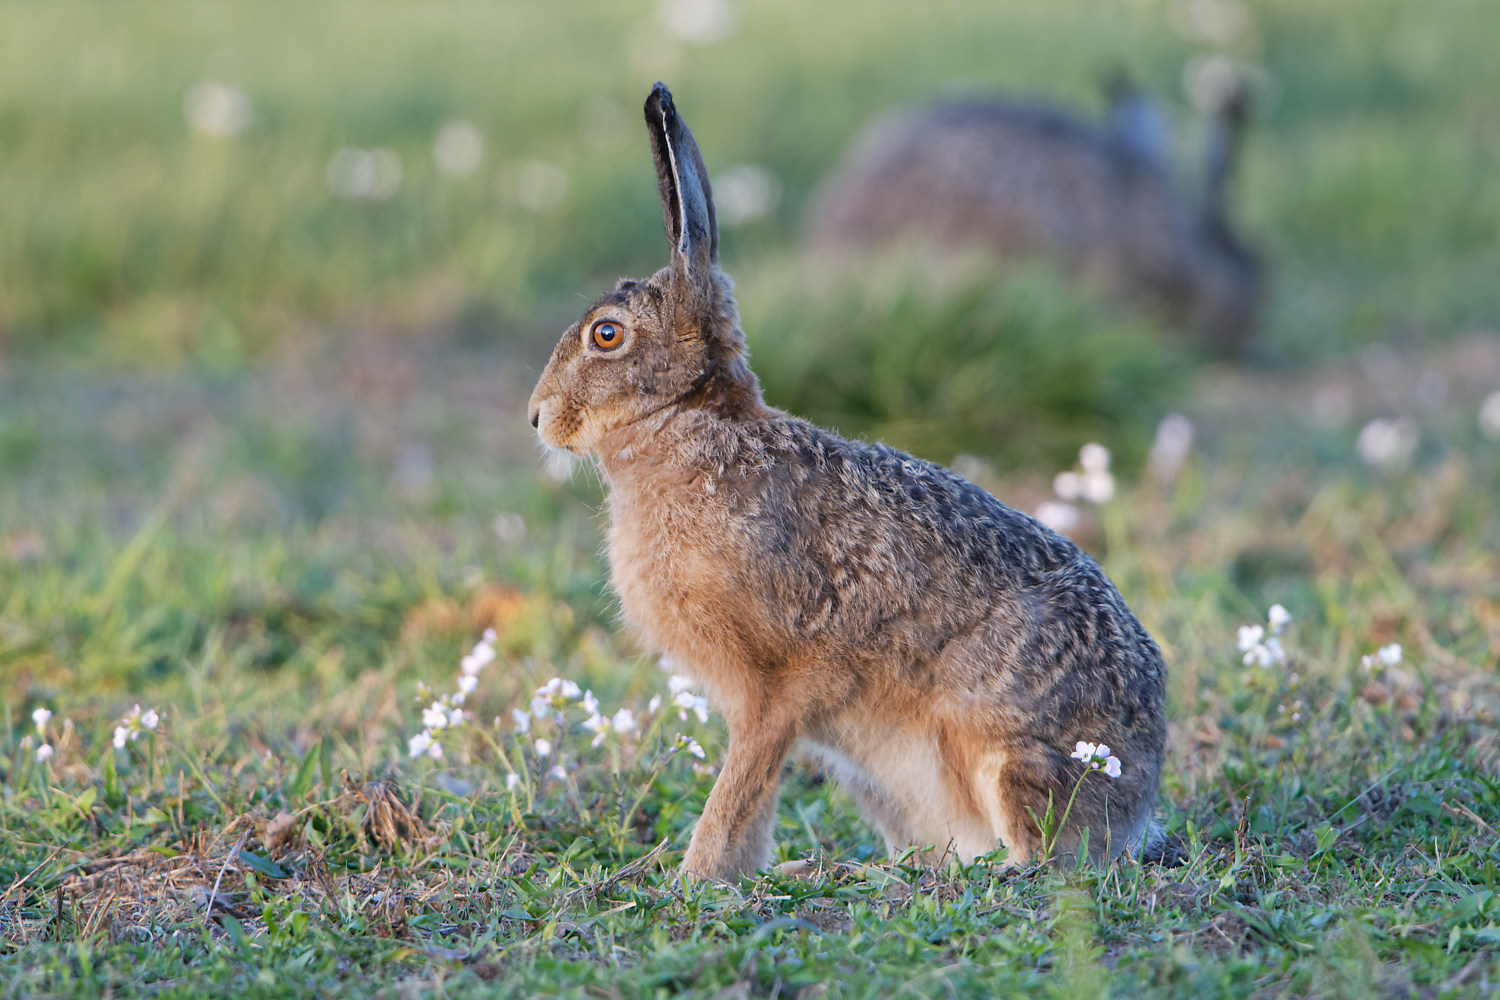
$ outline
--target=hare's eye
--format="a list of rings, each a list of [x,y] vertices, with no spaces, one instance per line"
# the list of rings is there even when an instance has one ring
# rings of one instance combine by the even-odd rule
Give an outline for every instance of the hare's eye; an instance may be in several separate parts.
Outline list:
[[[618,324],[610,321],[600,321],[592,327],[591,339],[595,347],[601,350],[608,351],[618,348],[624,342],[624,328]]]

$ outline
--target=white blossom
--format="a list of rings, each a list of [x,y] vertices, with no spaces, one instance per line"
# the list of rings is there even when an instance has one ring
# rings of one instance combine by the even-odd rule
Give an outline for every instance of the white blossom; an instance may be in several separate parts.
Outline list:
[[[54,713],[44,707],[39,707],[33,711],[32,718],[39,734],[45,732],[45,728]]]
[[[518,773],[512,772],[507,776],[506,783],[506,789],[513,792],[521,783],[521,777]]]
[[[409,738],[409,757],[414,758],[424,755],[434,745],[434,741],[429,731],[425,730]]]
[[[1278,603],[1272,605],[1268,612],[1268,620],[1273,634],[1279,634],[1284,627],[1292,621],[1292,616],[1283,605]]]
[[[1481,405],[1478,415],[1478,422],[1481,433],[1489,440],[1500,442],[1500,389],[1488,395]]]
[[[1403,659],[1403,651],[1400,644],[1392,643],[1379,649],[1375,653],[1366,655],[1361,658],[1361,666],[1366,670],[1372,670],[1378,666],[1393,667],[1399,665]]]
[[[1265,628],[1260,625],[1251,625],[1247,626],[1240,626],[1238,630],[1238,647],[1241,652],[1247,652],[1260,644],[1265,635]]]
[[[1080,513],[1077,507],[1067,502],[1049,500],[1039,504],[1035,511],[1034,516],[1049,528],[1061,534],[1068,534],[1077,529],[1080,522]]]
[[[532,713],[518,709],[513,709],[511,714],[514,721],[514,731],[518,734],[525,734],[529,732],[532,718]]]
[[[241,90],[215,81],[205,81],[197,84],[185,96],[183,104],[184,117],[195,131],[219,138],[227,138],[240,134],[248,127],[253,118],[253,109],[249,97]]]
[[[706,757],[706,753],[696,739],[679,733],[676,737],[673,752],[685,751],[702,760]]]
[[[613,727],[616,732],[622,734],[635,732],[638,727],[633,712],[627,708],[622,708],[616,712],[611,721]]]
[[[548,740],[544,738],[536,738],[533,742],[533,747],[534,751],[538,757],[547,757],[552,753],[553,747],[552,743]]]
[[[1070,755],[1073,759],[1084,761],[1093,770],[1102,770],[1104,774],[1112,778],[1119,778],[1121,771],[1121,764],[1117,756],[1112,755],[1107,745],[1079,741]]]
[[[469,676],[475,675],[482,669],[496,659],[496,651],[484,641],[475,645],[470,653],[462,658],[460,665],[462,673]]]
[[[469,675],[463,675],[458,678],[457,685],[460,692],[465,695],[471,694],[476,690],[478,682],[477,676]]]
[[[1176,478],[1191,451],[1194,435],[1193,423],[1181,413],[1170,413],[1160,421],[1147,461],[1152,472],[1158,479],[1168,482]]]
[[[37,748],[35,755],[36,762],[44,762],[50,759],[54,753],[54,749],[50,744],[44,743]]]
[[[1415,451],[1419,440],[1419,432],[1415,424],[1408,418],[1390,419],[1378,418],[1370,421],[1360,432],[1356,444],[1357,453],[1366,463],[1387,472],[1398,471],[1408,465]]]
[[[478,128],[466,121],[453,121],[445,124],[436,135],[432,147],[432,157],[437,167],[442,173],[452,176],[466,176],[477,170],[483,157],[483,138]]]

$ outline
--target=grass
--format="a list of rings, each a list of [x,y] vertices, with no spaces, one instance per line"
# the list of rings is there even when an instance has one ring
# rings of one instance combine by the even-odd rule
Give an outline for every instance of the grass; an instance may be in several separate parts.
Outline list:
[[[0,997],[249,996],[1469,996],[1500,983],[1500,447],[1476,428],[1478,401],[1500,385],[1497,284],[1496,8],[1478,0],[1253,2],[1236,37],[1214,43],[1192,24],[1210,3],[741,4],[738,32],[706,47],[665,38],[648,2],[520,5],[68,3],[0,7],[0,823]],[[542,473],[521,405],[557,331],[598,288],[661,263],[660,225],[634,109],[655,77],[672,83],[715,171],[748,161],[771,171],[783,195],[771,213],[724,232],[755,360],[772,400],[849,432],[882,437],[962,469],[1013,505],[1033,510],[1086,439],[1112,447],[1120,492],[1076,528],[1168,653],[1170,746],[1159,810],[1183,863],[1008,871],[996,857],[931,870],[886,857],[843,793],[800,762],[785,768],[776,860],[810,859],[801,877],[771,871],[733,886],[686,886],[673,873],[724,748],[719,723],[646,708],[666,679],[617,626],[599,555],[599,484],[585,473],[561,483]],[[967,87],[1005,87],[1089,105],[1101,72],[1120,62],[1173,103],[1184,161],[1197,162],[1180,80],[1187,59],[1216,50],[1263,69],[1265,84],[1237,201],[1275,268],[1268,323],[1248,368],[1209,367],[1161,332],[1079,298],[1051,273],[1030,270],[994,284],[947,275],[938,294],[893,265],[862,285],[807,268],[796,241],[804,201],[861,123],[885,107]],[[639,715],[646,732],[592,747],[575,704],[549,756],[511,732],[510,712],[557,675]],[[431,690],[451,693],[461,658],[490,626],[497,650],[437,761],[407,755]],[[390,147],[404,163],[400,189],[384,202],[332,198],[324,167],[341,147]],[[183,95],[204,78],[243,88],[255,117],[234,139],[191,132]],[[1409,464],[1381,472],[1355,456],[1358,430],[1374,417],[1408,418],[1420,434]],[[1198,436],[1188,464],[1168,482],[1145,471],[1151,427],[1171,407],[1191,416]],[[1234,640],[1275,601],[1292,610],[1285,665],[1245,667]],[[429,153],[437,129],[458,118],[480,128],[486,155],[473,176],[442,175]],[[160,727],[114,749],[113,730],[135,705],[162,713]],[[522,193],[539,160],[568,178],[555,203]],[[1402,663],[1366,669],[1361,658],[1396,642]]]
[[[8,731],[0,737],[1,992],[5,995],[181,994],[719,995],[1102,995],[1470,995],[1500,976],[1496,763],[1500,453],[1477,433],[1471,413],[1500,352],[1492,340],[1416,359],[1389,399],[1407,399],[1420,370],[1448,372],[1455,406],[1418,415],[1425,444],[1412,470],[1381,476],[1351,458],[1352,432],[1378,393],[1356,366],[1325,369],[1290,387],[1281,377],[1226,375],[1191,406],[1202,446],[1174,484],[1126,477],[1103,525],[1080,528],[1169,654],[1172,737],[1161,815],[1187,857],[1178,868],[1121,863],[1100,871],[1002,870],[994,860],[931,871],[887,860],[842,793],[799,764],[787,767],[777,858],[813,858],[807,877],[762,876],[735,887],[683,886],[672,871],[712,778],[671,747],[679,731],[721,756],[719,729],[667,711],[645,736],[590,748],[576,708],[546,760],[510,736],[509,712],[554,674],[593,688],[606,708],[644,708],[665,681],[614,629],[597,556],[593,485],[539,478],[530,445],[490,427],[513,416],[519,389],[489,375],[501,356],[362,344],[358,353],[235,382],[19,375],[6,382],[0,623]],[[406,739],[421,728],[418,683],[451,692],[459,658],[486,625],[498,628],[497,652],[440,762],[406,758]],[[1293,611],[1285,668],[1245,668],[1234,635],[1276,599]],[[1310,412],[1318,387],[1341,384],[1359,399],[1352,425],[1319,429]],[[135,702],[164,713],[161,731],[113,750],[112,727]],[[50,707],[52,760],[40,765],[23,742],[34,707]],[[1406,649],[1400,667],[1370,673],[1359,658],[1394,640]],[[1023,473],[990,484],[1011,500],[1040,495],[1040,481]]]

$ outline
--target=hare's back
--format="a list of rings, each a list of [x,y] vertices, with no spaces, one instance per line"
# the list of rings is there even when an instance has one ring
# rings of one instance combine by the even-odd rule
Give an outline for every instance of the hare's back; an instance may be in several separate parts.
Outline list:
[[[914,239],[951,247],[982,244],[1003,257],[1048,251],[1079,259],[1103,242],[1117,243],[1135,215],[1160,216],[1170,211],[1165,177],[1152,161],[1104,131],[1046,107],[975,101],[953,104],[885,120],[871,129],[824,185],[815,203],[811,231],[814,241],[833,246],[871,246]]]

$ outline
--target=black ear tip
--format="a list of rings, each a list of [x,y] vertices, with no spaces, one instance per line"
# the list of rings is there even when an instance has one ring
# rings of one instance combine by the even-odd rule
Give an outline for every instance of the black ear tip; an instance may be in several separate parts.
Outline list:
[[[658,81],[654,85],[646,103],[646,112],[651,113],[664,113],[670,116],[676,113],[671,92],[663,82]]]

